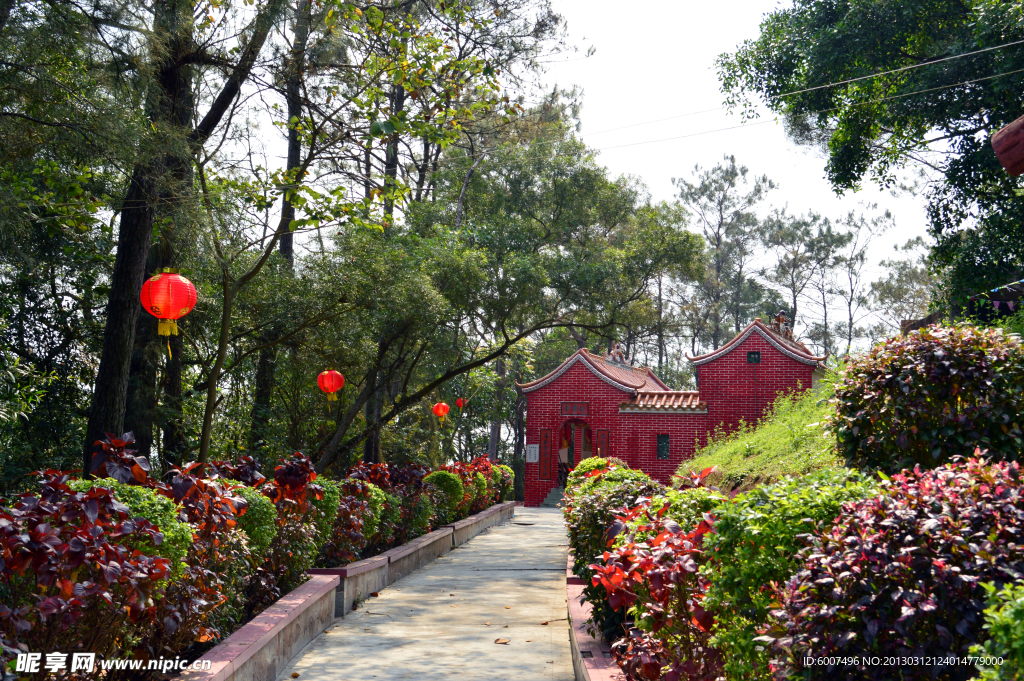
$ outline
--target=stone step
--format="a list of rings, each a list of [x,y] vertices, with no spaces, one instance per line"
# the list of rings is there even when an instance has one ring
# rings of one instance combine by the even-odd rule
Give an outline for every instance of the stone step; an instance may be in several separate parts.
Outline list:
[[[542,507],[556,507],[562,500],[564,492],[564,488],[560,487],[556,487],[551,489],[541,504]]]

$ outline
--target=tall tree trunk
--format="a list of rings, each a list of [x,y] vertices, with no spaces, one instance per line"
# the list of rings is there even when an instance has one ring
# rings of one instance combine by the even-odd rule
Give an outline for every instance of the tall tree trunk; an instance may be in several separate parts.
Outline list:
[[[496,402],[490,426],[490,435],[488,449],[488,457],[492,462],[496,462],[498,457],[498,449],[500,441],[502,422],[501,414],[502,410],[502,405],[506,383],[506,366],[504,360],[499,358],[496,363],[496,371],[498,378],[495,383],[496,391]]]
[[[302,95],[301,90],[311,18],[311,0],[299,0],[294,14],[293,45],[285,64],[287,73],[286,92],[287,115],[289,123],[286,173],[289,177],[299,168],[301,161],[301,143],[297,126],[291,122],[302,117]],[[277,351],[276,345],[272,344],[259,352],[254,389],[253,403],[250,415],[249,451],[254,452],[266,443],[272,406],[271,404],[275,382]],[[294,267],[294,243],[293,234],[290,229],[280,235],[279,251],[285,260],[290,272]],[[282,218],[290,223],[295,217],[294,205],[283,196],[282,201]],[[276,323],[262,340],[266,343],[275,343],[284,332]],[[302,178],[296,177],[291,179],[295,186],[301,183]]]
[[[179,152],[145,158],[136,164],[121,211],[117,252],[110,284],[103,343],[83,449],[84,475],[89,474],[94,443],[106,431],[119,432],[123,429],[129,370],[137,320],[141,310],[139,296],[145,276],[159,193],[168,189],[167,180],[174,171],[181,168],[180,159],[188,158],[189,148],[184,146]],[[175,88],[187,81],[186,61],[181,58],[193,49],[192,37],[184,33],[191,24],[191,4],[182,3],[182,7],[157,5],[157,21],[169,21],[175,29],[164,33],[157,22],[153,50],[158,85],[147,102],[151,120],[173,126],[175,120],[192,120],[192,111],[178,112],[171,110],[178,100]],[[186,137],[191,144],[202,145],[210,136],[241,90],[283,6],[284,0],[271,0],[257,16],[247,42],[241,50],[235,67],[204,117]]]
[[[253,405],[251,412],[251,423],[248,446],[248,450],[254,453],[266,446],[269,433],[269,427],[271,412],[271,401],[275,383],[275,377],[277,354],[277,346],[273,345],[260,351],[258,360],[254,385]]]
[[[184,340],[182,335],[170,337],[172,355],[167,362],[164,381],[162,445],[165,471],[170,465],[181,465],[185,461],[188,450],[188,445],[182,421],[182,396],[183,360]],[[188,322],[179,321],[180,326]]]
[[[174,225],[177,209],[193,191],[194,176],[190,151],[186,141],[195,112],[193,89],[194,72],[186,59],[193,49],[189,16],[181,17],[183,10],[173,0],[168,3],[156,3],[156,33],[169,36],[166,56],[157,75],[156,118],[173,132],[171,153],[165,155],[163,164],[164,178],[158,193],[158,207],[153,217],[166,218],[167,223],[160,231],[160,238],[149,250],[146,267],[149,276],[176,263],[177,230]],[[125,428],[135,433],[136,447],[140,455],[149,457],[162,410],[164,420],[181,422],[180,403],[173,403],[170,410],[158,408],[160,387],[157,383],[161,363],[167,358],[167,340],[157,336],[157,319],[146,313],[140,313],[137,322],[132,361],[129,370],[128,393],[126,401]],[[171,394],[181,395],[180,378],[177,385],[165,383],[164,388]]]
[[[153,230],[156,168],[139,164],[133,171],[129,188],[121,210],[117,253],[111,278],[102,349],[95,384],[83,451],[83,476],[91,474],[91,464],[94,442],[102,438],[106,431],[119,435],[123,429],[129,371],[137,319],[141,309],[139,297],[146,273],[145,268]]]
[[[382,383],[379,371],[375,368],[371,371],[373,389],[365,405],[364,412],[367,423],[372,424],[379,421],[383,412],[383,406]],[[379,427],[371,430],[363,444],[363,461],[372,464],[381,462],[381,432]]]

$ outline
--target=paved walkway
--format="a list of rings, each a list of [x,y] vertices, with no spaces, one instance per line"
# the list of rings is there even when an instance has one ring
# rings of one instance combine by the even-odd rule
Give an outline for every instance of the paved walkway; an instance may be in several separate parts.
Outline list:
[[[332,628],[312,641],[278,679],[291,680],[296,672],[300,681],[438,680],[475,681],[572,681],[574,677],[569,645],[565,583],[567,539],[559,510],[517,507],[513,521],[483,532],[469,542],[403,578],[342,619],[336,619]],[[508,644],[496,644],[495,639],[508,639]]]

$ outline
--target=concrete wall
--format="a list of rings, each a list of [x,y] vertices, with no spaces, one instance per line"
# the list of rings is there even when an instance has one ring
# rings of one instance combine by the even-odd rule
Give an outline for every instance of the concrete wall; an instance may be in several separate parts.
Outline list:
[[[450,551],[453,546],[453,531],[451,527],[443,527],[396,548],[382,554],[388,558],[388,585],[411,573],[423,565]]]
[[[492,506],[479,513],[447,526],[452,529],[453,546],[458,546],[465,543],[485,529],[510,519],[514,513],[515,502],[507,502]]]

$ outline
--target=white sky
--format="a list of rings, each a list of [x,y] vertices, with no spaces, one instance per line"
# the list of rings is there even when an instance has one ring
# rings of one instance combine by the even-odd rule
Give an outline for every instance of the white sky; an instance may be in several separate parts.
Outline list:
[[[838,198],[825,178],[825,158],[788,140],[781,125],[772,122],[649,144],[635,144],[740,125],[741,119],[722,110],[654,122],[649,121],[721,107],[723,101],[714,67],[714,59],[723,52],[732,51],[745,39],[756,38],[762,16],[781,4],[768,0],[722,0],[712,1],[644,0],[627,4],[596,0],[553,0],[554,9],[567,19],[570,43],[580,47],[580,52],[548,64],[547,82],[561,87],[578,86],[583,90],[582,138],[590,147],[602,150],[598,159],[614,174],[631,174],[643,179],[655,201],[674,199],[673,177],[690,177],[695,164],[710,168],[729,153],[756,175],[766,174],[779,185],[766,202],[798,214],[811,209],[834,219],[871,202],[891,211],[897,227],[876,241],[869,253],[872,263],[894,256],[892,245],[926,233],[925,198],[905,194],[897,197],[868,183],[861,191]],[[597,49],[593,57],[581,58],[590,45]]]

